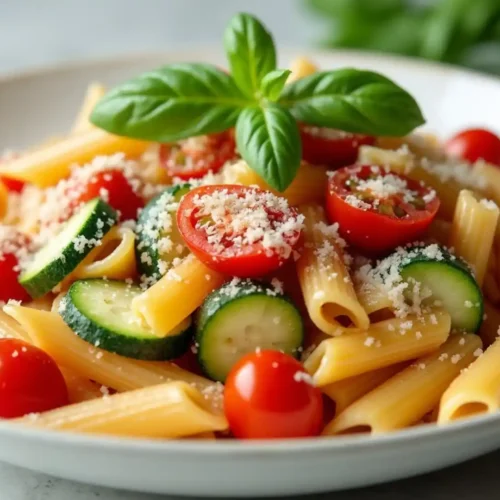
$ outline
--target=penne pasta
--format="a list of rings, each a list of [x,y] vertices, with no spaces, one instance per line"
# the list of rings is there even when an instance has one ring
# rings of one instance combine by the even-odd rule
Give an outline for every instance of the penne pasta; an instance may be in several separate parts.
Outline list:
[[[68,392],[69,402],[72,403],[77,403],[103,397],[106,391],[101,389],[99,385],[85,377],[79,375],[64,367],[60,367],[62,373],[65,380]]]
[[[90,121],[90,116],[97,102],[104,96],[106,89],[101,83],[91,83],[88,87],[82,105],[73,125],[72,129],[72,133],[82,133],[93,129],[94,125]]]
[[[487,347],[495,342],[499,338],[500,326],[500,310],[488,300],[484,300],[484,312],[483,321],[480,328],[479,333],[485,347]]]
[[[396,430],[409,426],[419,421],[436,407],[443,393],[449,385],[474,359],[482,344],[478,336],[471,334],[453,335],[434,353],[418,360],[409,367],[403,370],[358,400],[330,422],[323,431],[323,435],[346,434],[356,432],[368,432],[375,434]]]
[[[224,416],[219,412],[214,411],[198,390],[183,382],[169,382],[163,384],[131,391],[103,398],[82,402],[36,415],[14,420],[17,424],[55,430],[74,431],[95,434],[106,434],[119,436],[151,438],[178,438],[206,432],[221,431],[227,429],[228,425]]]
[[[134,300],[132,306],[136,314],[140,316],[157,335],[166,335],[199,307],[210,292],[223,284],[226,278],[221,274],[210,269],[203,264],[191,254],[177,266],[171,270],[154,285]]]
[[[344,254],[340,244],[340,240],[333,226],[328,226],[323,209],[317,205],[303,205],[301,211],[305,217],[304,240],[304,249],[301,256],[296,262],[297,272],[305,303],[310,317],[317,328],[330,335],[337,335],[353,329],[366,329],[369,325],[369,317],[356,296],[349,272],[344,260]],[[346,319],[353,326],[348,326],[343,323]]]
[[[472,192],[467,190],[462,190],[458,198],[451,228],[449,244],[459,256],[472,266],[475,272],[475,276],[479,286],[483,283],[489,258],[491,252],[499,215],[499,208],[492,202],[479,202]]]
[[[49,145],[10,161],[0,167],[0,175],[34,184],[40,187],[46,187],[55,185],[62,179],[69,175],[71,166],[75,164],[85,164],[98,155],[109,155],[120,152],[131,157],[140,156],[148,146],[147,142],[130,139],[109,134],[99,129],[94,129],[82,134],[75,135],[55,144]]]
[[[290,66],[291,73],[288,79],[288,83],[290,83],[297,80],[313,74],[318,71],[318,68],[309,58],[301,56],[293,60]]]
[[[438,423],[445,423],[462,418],[498,411],[500,407],[500,340],[496,340],[470,367],[457,378],[453,382],[445,392],[441,400]]]
[[[349,378],[332,383],[321,388],[322,392],[332,400],[335,406],[335,415],[339,414],[357,400],[386,381],[408,365],[405,363],[398,363],[400,364],[391,365],[387,367],[365,373]]]
[[[432,322],[430,313],[419,318],[411,315],[404,319],[392,319],[373,324],[365,331],[323,341],[303,364],[313,377],[316,385],[323,387],[331,383],[424,355],[438,348],[448,337],[451,325],[451,319],[448,313],[442,310],[436,310]]]

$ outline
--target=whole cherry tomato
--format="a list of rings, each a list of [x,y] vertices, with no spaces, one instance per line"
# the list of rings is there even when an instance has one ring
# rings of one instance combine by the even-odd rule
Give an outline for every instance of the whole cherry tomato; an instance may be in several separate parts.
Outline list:
[[[473,163],[480,159],[492,164],[500,166],[500,138],[495,134],[487,129],[468,129],[461,132],[451,138],[445,145],[446,152],[451,156],[458,157]]]

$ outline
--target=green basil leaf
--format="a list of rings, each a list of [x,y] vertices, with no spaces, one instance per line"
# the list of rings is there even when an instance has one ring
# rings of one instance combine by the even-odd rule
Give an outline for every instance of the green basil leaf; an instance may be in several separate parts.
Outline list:
[[[418,104],[412,96],[389,79],[375,72],[353,69],[343,69],[334,71],[322,72],[303,78],[285,87],[279,102],[288,108],[298,121],[317,126],[341,129],[349,132],[372,135],[388,135],[403,136],[425,122]]]
[[[263,77],[261,84],[261,91],[264,97],[265,97],[271,101],[275,101],[278,100],[285,85],[287,79],[291,72],[290,70],[274,70]]]
[[[294,179],[301,160],[301,143],[297,123],[289,111],[275,104],[270,104],[265,107],[246,108],[239,117],[236,126],[236,139],[239,152],[248,165],[260,175],[269,186],[279,191],[284,191]]]
[[[146,73],[113,89],[98,102],[91,115],[91,120],[93,124],[114,134],[141,139],[163,142],[170,142],[189,137],[223,131],[235,125],[238,116],[242,109],[251,103],[242,94],[230,76],[213,66],[206,64],[173,64]]]
[[[255,98],[256,94],[259,89],[261,81],[266,74],[276,69],[276,51],[272,36],[256,18],[248,14],[242,13],[233,17],[226,29],[224,36],[224,45],[233,78],[241,90],[249,97]]]

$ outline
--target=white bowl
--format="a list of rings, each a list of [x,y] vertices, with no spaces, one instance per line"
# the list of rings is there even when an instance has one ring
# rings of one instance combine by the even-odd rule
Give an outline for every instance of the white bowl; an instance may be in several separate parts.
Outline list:
[[[0,423],[0,460],[56,476],[99,485],[149,492],[204,496],[254,496],[299,494],[358,487],[416,475],[472,458],[500,447],[500,414],[466,420],[443,427],[429,425],[376,437],[357,436],[328,439],[313,439],[259,442],[166,442],[96,437],[19,428],[7,422]],[[68,130],[88,82],[97,80],[112,84],[150,68],[174,61],[209,61],[223,65],[223,59],[214,52],[201,51],[194,53],[183,53],[134,56],[111,61],[81,63],[0,79],[0,147],[21,147]],[[390,76],[416,96],[428,121],[427,128],[447,136],[465,126],[482,125],[500,132],[500,80],[453,68],[406,59],[348,52],[325,53],[315,52],[310,55],[325,68],[348,66],[374,69]],[[294,54],[288,50],[283,56],[286,63]]]

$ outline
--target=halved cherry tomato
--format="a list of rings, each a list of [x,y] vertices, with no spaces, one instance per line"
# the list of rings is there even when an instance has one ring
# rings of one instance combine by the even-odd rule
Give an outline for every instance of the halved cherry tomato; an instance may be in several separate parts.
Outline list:
[[[267,191],[236,185],[213,185],[195,188],[185,195],[181,201],[177,213],[177,222],[180,233],[190,250],[207,266],[221,273],[241,277],[259,277],[278,269],[289,257],[301,238],[302,218],[295,209],[288,207],[286,200]]]
[[[326,205],[329,221],[339,223],[339,233],[349,244],[375,255],[388,251],[419,238],[430,224],[437,213],[440,203],[434,191],[406,177],[388,172],[380,166],[348,166],[337,171],[331,176],[328,184]]]
[[[16,254],[20,248],[27,248],[31,245],[31,241],[29,237],[10,227],[1,226],[2,230],[0,234],[0,301],[5,302],[9,300],[27,301],[31,298],[27,291],[18,283],[18,277],[20,273],[19,260]]]
[[[473,163],[480,159],[492,164],[500,166],[500,139],[497,135],[490,131],[485,129],[467,129],[457,134],[448,141],[445,146],[446,151],[449,155],[467,160],[468,162]]]
[[[339,168],[354,163],[357,159],[359,147],[363,145],[373,145],[375,141],[375,137],[358,134],[352,134],[339,130],[301,125],[300,132],[302,143],[302,157],[305,161],[317,165],[326,165],[332,168]]]
[[[226,131],[221,133],[194,137],[171,144],[161,144],[159,154],[161,163],[166,169],[168,174],[172,177],[177,177],[184,180],[203,177],[210,171],[214,173],[218,172],[226,162],[236,157],[236,148],[233,131]]]
[[[129,181],[121,171],[117,169],[111,169],[98,172],[91,177],[87,184],[75,188],[76,192],[70,193],[72,209],[97,197],[101,197],[110,204],[113,208],[121,213],[121,219],[124,220],[136,219],[138,210],[144,207],[144,201],[133,189]]]
[[[15,339],[0,339],[0,418],[11,418],[20,417],[27,414],[47,411],[68,404],[68,395],[65,381],[57,365],[51,357],[40,349],[23,341]]]
[[[299,362],[290,356],[277,351],[266,351],[246,355],[233,367],[226,381],[224,395],[224,408],[231,430],[235,437],[243,439],[293,438],[314,436],[320,433],[323,416],[323,404],[321,391],[311,383],[311,379]]]

